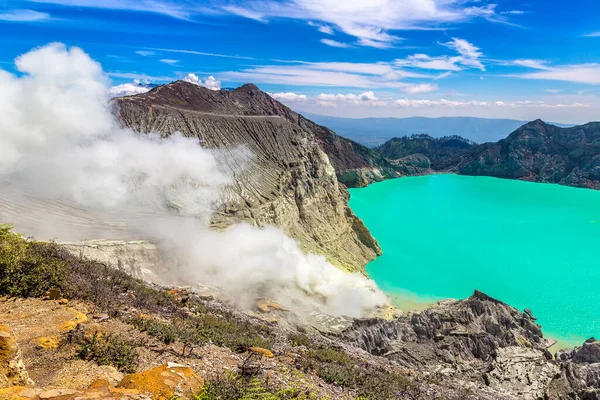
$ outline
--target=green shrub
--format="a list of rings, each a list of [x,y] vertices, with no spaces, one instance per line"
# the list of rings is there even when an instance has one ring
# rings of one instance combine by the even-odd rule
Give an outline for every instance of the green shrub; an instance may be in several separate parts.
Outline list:
[[[230,373],[208,381],[199,395],[195,396],[193,400],[303,400],[316,399],[317,397],[309,393],[300,393],[294,389],[288,389],[277,391],[270,388],[268,380],[255,378],[248,380],[236,374]]]
[[[63,286],[65,275],[65,264],[62,260],[52,256],[57,245],[52,243],[44,244],[25,239],[11,231],[12,227],[8,225],[0,225],[0,294],[5,295],[23,297],[42,297],[50,288]]]
[[[26,239],[13,232],[11,225],[0,225],[0,295],[24,297],[41,297],[51,288],[59,289],[65,297],[90,301],[103,310],[113,312],[123,305],[144,309],[153,312],[176,312],[178,308],[173,298],[163,291],[150,288],[143,282],[119,270],[94,261],[75,256],[56,243],[40,242]]]
[[[181,339],[181,334],[176,327],[174,322],[168,323],[152,319],[138,317],[131,320],[130,323],[137,327],[140,331],[145,332],[166,344],[170,344]]]
[[[176,317],[167,322],[155,319],[141,318],[134,318],[129,322],[143,331],[167,344],[179,341],[189,345],[201,345],[211,342],[216,345],[226,347],[238,352],[246,351],[250,347],[270,347],[272,341],[267,332],[262,331],[258,328],[249,329],[247,324],[237,320],[231,315],[226,318],[206,313],[184,319]]]
[[[306,371],[311,371],[328,383],[350,389],[355,390],[359,396],[372,400],[402,398],[402,394],[412,389],[412,383],[405,377],[399,374],[379,368],[352,358],[340,349],[315,345],[313,344],[306,355],[298,361],[297,366]]]
[[[137,354],[136,349],[140,344],[118,336],[104,336],[96,332],[91,338],[85,338],[80,339],[79,357],[84,360],[93,361],[99,365],[110,365],[125,373],[134,373],[137,365]]]
[[[289,334],[288,339],[293,346],[302,346],[309,347],[312,345],[312,341],[308,335],[301,333],[300,333]]]

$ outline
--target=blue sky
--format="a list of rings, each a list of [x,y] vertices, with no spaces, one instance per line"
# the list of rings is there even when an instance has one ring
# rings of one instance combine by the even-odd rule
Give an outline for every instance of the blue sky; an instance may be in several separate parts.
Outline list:
[[[16,73],[13,62],[15,57],[35,47],[57,41],[82,48],[101,64],[115,86],[138,79],[159,83],[180,79],[193,72],[201,79],[197,82],[212,87],[235,87],[247,82],[253,83],[295,109],[329,115],[353,117],[378,116],[473,116],[527,119],[541,118],[552,121],[578,123],[600,119],[600,2],[596,0],[557,1],[415,0],[263,0],[199,1],[151,0],[0,0],[0,68]]]

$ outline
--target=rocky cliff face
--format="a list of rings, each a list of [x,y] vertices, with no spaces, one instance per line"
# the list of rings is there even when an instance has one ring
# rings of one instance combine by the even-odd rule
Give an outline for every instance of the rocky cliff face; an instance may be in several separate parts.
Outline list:
[[[214,226],[223,227],[242,220],[257,225],[274,224],[300,242],[306,250],[325,255],[332,263],[352,271],[360,270],[381,251],[367,229],[347,205],[348,193],[344,185],[340,185],[337,178],[347,183],[364,184],[399,173],[399,168],[373,156],[370,150],[336,135],[328,129],[315,124],[276,101],[253,85],[245,85],[233,91],[213,91],[185,82],[180,81],[154,89],[145,94],[117,99],[112,102],[117,117],[123,125],[140,132],[157,132],[165,136],[178,132],[189,137],[197,137],[201,146],[221,150],[218,155],[222,164],[232,172],[236,183],[224,193],[225,202],[213,220]]]
[[[539,182],[554,183],[585,188],[600,189],[600,123],[594,122],[570,128],[562,128],[537,120],[523,126],[511,134],[507,138],[496,143],[487,143],[476,147],[466,152],[455,169],[461,174],[470,175],[482,175]]]

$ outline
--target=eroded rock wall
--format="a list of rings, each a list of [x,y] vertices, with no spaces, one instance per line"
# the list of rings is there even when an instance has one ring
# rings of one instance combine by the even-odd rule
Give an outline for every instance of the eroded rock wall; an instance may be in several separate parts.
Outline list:
[[[176,82],[142,95],[118,99],[114,103],[116,114],[123,125],[140,132],[157,132],[165,136],[178,132],[189,137],[197,137],[203,147],[220,150],[216,154],[221,164],[233,174],[235,184],[225,189],[223,194],[224,202],[212,220],[214,227],[225,227],[236,222],[245,221],[257,226],[271,224],[281,228],[289,235],[300,242],[305,250],[324,255],[333,264],[350,271],[363,271],[364,265],[380,254],[380,248],[368,231],[347,205],[348,193],[345,187],[338,183],[335,169],[315,134],[304,128],[299,116],[250,85],[239,89],[237,94],[225,91],[215,92],[182,82]]]

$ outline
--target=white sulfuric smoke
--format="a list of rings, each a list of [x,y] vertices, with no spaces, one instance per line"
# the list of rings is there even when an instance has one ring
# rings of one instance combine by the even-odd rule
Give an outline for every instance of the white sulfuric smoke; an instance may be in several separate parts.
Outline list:
[[[296,242],[274,227],[256,228],[246,224],[237,224],[222,232],[208,229],[208,222],[220,202],[220,189],[233,182],[230,173],[219,165],[214,152],[201,148],[197,140],[176,134],[165,139],[156,134],[139,134],[120,128],[109,109],[107,89],[109,83],[100,65],[81,50],[55,43],[36,49],[17,58],[18,77],[0,69],[0,179],[48,201],[71,201],[81,208],[140,215],[134,226],[152,237],[172,262],[170,274],[185,279],[187,284],[200,283],[218,287],[234,296],[238,294],[301,297],[312,303],[319,303],[327,313],[356,316],[386,302],[385,297],[372,281],[357,274],[344,274],[320,256],[303,253]],[[59,240],[63,228],[59,221],[51,226]]]

